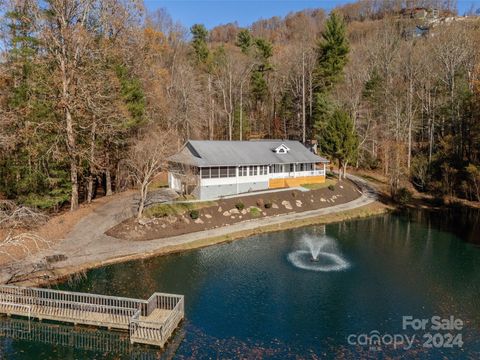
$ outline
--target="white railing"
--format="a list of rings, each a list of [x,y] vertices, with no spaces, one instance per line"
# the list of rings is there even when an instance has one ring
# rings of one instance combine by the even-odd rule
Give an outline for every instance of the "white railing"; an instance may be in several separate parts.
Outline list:
[[[182,295],[155,293],[146,301],[146,303],[132,318],[129,326],[130,338],[132,342],[141,342],[156,345],[163,346],[183,318],[184,316],[184,298]],[[169,311],[168,316],[161,322],[148,319],[156,309]]]
[[[316,169],[318,170],[298,171],[292,172],[272,173],[269,174],[271,179],[280,178],[293,178],[297,177],[314,176],[325,176],[325,170]]]
[[[163,346],[184,316],[184,296],[171,294],[155,293],[147,300],[146,300],[63,291],[58,290],[22,287],[3,285],[0,289],[0,313],[17,315],[75,323],[102,326],[120,329],[129,329],[132,343],[135,342]],[[148,318],[157,310],[167,311],[160,318],[156,317]]]

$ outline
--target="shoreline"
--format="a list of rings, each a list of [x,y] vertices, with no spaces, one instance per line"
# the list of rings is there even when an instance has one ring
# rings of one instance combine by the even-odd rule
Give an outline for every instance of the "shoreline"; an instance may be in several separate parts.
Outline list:
[[[245,238],[256,235],[281,231],[313,225],[327,224],[364,218],[384,214],[394,209],[378,201],[373,200],[365,204],[352,209],[336,211],[325,214],[317,214],[309,215],[294,213],[275,217],[272,224],[258,225],[242,230],[235,230],[233,226],[228,226],[222,229],[223,234],[209,236],[207,231],[206,236],[195,239],[200,233],[192,233],[188,234],[192,240],[179,242],[156,247],[148,251],[143,251],[122,255],[116,255],[104,260],[89,261],[73,266],[65,266],[26,274],[24,278],[21,276],[13,281],[7,283],[20,286],[44,286],[53,285],[81,276],[90,270],[115,264],[161,256],[215,245]]]

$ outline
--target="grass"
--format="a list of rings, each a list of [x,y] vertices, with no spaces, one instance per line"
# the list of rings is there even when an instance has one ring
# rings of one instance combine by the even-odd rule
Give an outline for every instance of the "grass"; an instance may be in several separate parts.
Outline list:
[[[159,218],[169,216],[177,216],[193,210],[197,210],[208,207],[213,206],[218,204],[213,201],[205,201],[203,202],[182,203],[160,204],[154,205],[150,207],[145,210],[145,216],[151,218]]]
[[[328,179],[328,177],[324,183],[302,184],[301,185],[301,186],[307,189],[312,190],[316,190],[324,188],[326,188],[331,185],[335,185],[337,184],[337,180],[335,179]]]
[[[251,207],[250,210],[250,215],[253,217],[259,217],[261,214],[261,210],[259,208],[255,207]]]

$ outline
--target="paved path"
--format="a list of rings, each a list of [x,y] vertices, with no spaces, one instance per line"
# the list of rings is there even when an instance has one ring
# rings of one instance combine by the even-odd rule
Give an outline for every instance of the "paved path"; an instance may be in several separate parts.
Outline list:
[[[134,196],[120,197],[98,208],[91,214],[80,221],[64,240],[53,248],[41,252],[25,260],[12,269],[1,269],[0,274],[0,282],[8,281],[14,273],[22,269],[21,273],[29,273],[42,269],[46,271],[56,269],[80,267],[85,264],[104,263],[116,259],[157,252],[165,247],[185,244],[190,242],[268,226],[275,225],[296,220],[301,220],[324,215],[337,213],[361,207],[376,201],[376,195],[373,189],[364,181],[356,177],[350,176],[351,180],[355,181],[362,189],[362,196],[350,202],[325,208],[256,219],[233,224],[228,226],[165,238],[145,241],[130,241],[116,238],[106,235],[105,231],[133,215],[134,201]],[[58,255],[64,254],[68,259],[45,265],[45,256]]]

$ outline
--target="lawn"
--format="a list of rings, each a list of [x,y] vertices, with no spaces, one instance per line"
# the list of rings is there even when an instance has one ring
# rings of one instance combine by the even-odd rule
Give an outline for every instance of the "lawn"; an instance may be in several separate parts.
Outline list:
[[[301,184],[301,186],[307,189],[311,190],[315,190],[319,189],[326,188],[331,185],[336,185],[338,180],[334,179],[327,178],[325,182],[323,183],[305,184]]]

